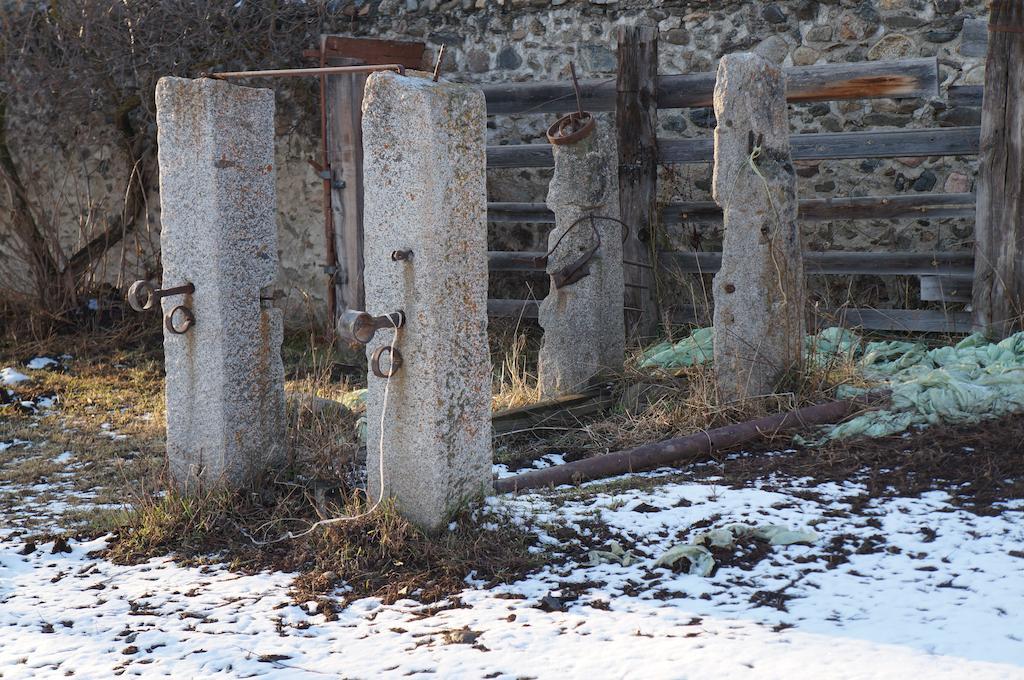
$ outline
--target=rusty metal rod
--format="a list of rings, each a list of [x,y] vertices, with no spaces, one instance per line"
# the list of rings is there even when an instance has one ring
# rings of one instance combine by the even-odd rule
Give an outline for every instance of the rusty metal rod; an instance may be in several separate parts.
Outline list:
[[[329,274],[327,282],[328,333],[332,339],[337,323],[337,278],[338,260],[336,244],[336,234],[333,216],[333,170],[330,163],[327,104],[327,74],[321,73],[319,79],[319,93],[321,148],[322,203],[326,252],[326,263],[333,273]],[[326,36],[323,35],[320,42],[319,66],[321,70],[326,69]]]
[[[200,76],[216,79],[226,79],[264,77],[324,76],[334,74],[383,71],[385,70],[396,71],[401,75],[405,75],[405,67],[400,64],[385,64],[379,65],[344,66],[250,71],[204,73]]]
[[[888,396],[888,392],[875,392],[854,399],[829,402],[755,420],[726,426],[660,442],[647,444],[633,449],[610,453],[530,472],[494,481],[494,490],[499,493],[521,491],[526,489],[575,483],[658,467],[683,461],[690,461],[706,456],[715,451],[732,448],[749,441],[785,430],[838,422],[857,412],[879,408]]]

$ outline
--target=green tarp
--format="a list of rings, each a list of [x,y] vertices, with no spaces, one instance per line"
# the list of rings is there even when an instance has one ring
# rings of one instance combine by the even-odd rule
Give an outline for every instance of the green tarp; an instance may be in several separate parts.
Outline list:
[[[890,410],[870,412],[839,425],[826,427],[815,441],[797,440],[807,445],[857,435],[877,437],[901,432],[912,426],[942,423],[968,424],[1014,412],[1024,411],[1024,331],[997,343],[990,343],[981,334],[973,334],[955,345],[929,349],[925,344],[899,341],[867,342],[849,329],[833,327],[807,337],[804,345],[805,361],[824,367],[852,362],[868,387],[840,387],[838,397],[843,398],[883,387],[892,390],[892,401]],[[708,363],[712,360],[713,329],[703,327],[676,344],[662,343],[645,351],[642,367],[672,369]]]

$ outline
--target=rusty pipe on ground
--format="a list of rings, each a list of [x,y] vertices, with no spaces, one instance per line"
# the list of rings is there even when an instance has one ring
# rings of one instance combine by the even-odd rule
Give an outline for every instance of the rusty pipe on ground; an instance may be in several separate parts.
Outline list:
[[[880,408],[889,396],[888,391],[877,391],[856,398],[825,403],[742,423],[738,423],[673,439],[643,445],[633,449],[614,452],[496,480],[493,487],[497,493],[515,492],[540,487],[574,483],[654,468],[684,460],[688,462],[717,451],[734,447],[758,438],[775,434],[780,431],[837,422],[859,412]]]

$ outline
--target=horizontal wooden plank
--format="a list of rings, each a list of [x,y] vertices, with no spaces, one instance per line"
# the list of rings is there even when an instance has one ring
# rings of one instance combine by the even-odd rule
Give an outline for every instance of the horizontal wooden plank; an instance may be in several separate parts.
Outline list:
[[[420,42],[385,40],[369,38],[356,38],[332,35],[325,38],[325,47],[328,58],[356,58],[367,64],[380,64],[397,63],[410,68],[419,69],[424,68],[423,58],[425,44]]]
[[[837,220],[945,218],[956,217],[974,217],[975,197],[973,193],[923,193],[904,195],[799,200],[798,216],[801,221],[814,222]],[[691,201],[665,204],[660,221],[665,224],[677,224],[689,221],[708,223],[722,223],[722,210],[714,201]],[[526,209],[517,214],[527,215]]]
[[[539,426],[556,426],[568,423],[575,424],[579,422],[579,418],[597,413],[614,405],[616,401],[607,388],[601,387],[577,394],[573,394],[542,401],[520,407],[499,411],[492,415],[492,430],[495,435],[508,433]]]
[[[984,86],[980,85],[963,85],[961,86],[950,86],[947,90],[947,97],[948,101],[951,106],[959,106],[980,107],[982,103]]]
[[[801,134],[791,136],[791,153],[794,160],[812,160],[922,156],[977,155],[981,130],[977,126],[940,128],[887,130],[869,130],[852,132]],[[487,163],[489,168],[553,167],[553,158],[550,145],[543,144],[487,146]],[[712,162],[714,147],[713,138],[694,139],[659,139],[659,164],[684,164]]]
[[[819,315],[817,319],[818,328],[830,325],[839,325],[851,328],[905,332],[936,332],[969,333],[972,329],[971,313],[967,312],[954,312],[938,310],[925,310],[850,308],[844,308],[828,314]]]
[[[487,169],[502,168],[513,168],[536,167],[548,168],[553,167],[553,156],[550,144],[527,144],[523,145],[489,145],[486,151]]]
[[[952,302],[963,303],[972,301],[972,281],[966,278],[950,276],[943,276],[925,275],[919,276],[920,288],[920,297],[922,301]]]
[[[487,209],[487,218],[489,222],[502,223],[554,223],[554,215],[545,203],[503,202],[488,202]]]
[[[804,255],[804,265],[807,275],[942,275],[968,281],[973,277],[973,252],[939,252],[935,253],[901,252],[806,251]],[[721,266],[721,252],[677,252],[660,252],[659,261],[663,267],[670,271],[682,274],[714,274]],[[543,252],[535,251],[509,252],[505,251],[489,251],[489,271],[545,271],[534,259],[544,256]]]
[[[792,102],[804,102],[887,97],[935,97],[938,92],[937,60],[933,57],[906,60],[828,64],[787,68],[787,99]],[[558,82],[516,82],[494,83],[483,86],[489,114],[562,113],[575,108],[575,99],[570,81],[566,79]],[[663,109],[711,106],[716,74],[712,72],[659,76],[657,88],[658,108]],[[583,109],[594,112],[615,110],[616,78],[580,80]]]
[[[837,251],[806,251],[804,255],[804,268],[807,275],[908,275],[935,274],[966,277],[973,276],[973,252],[859,252]],[[659,261],[663,267],[673,272],[711,274],[717,272],[721,265],[721,252],[664,252],[659,255]]]
[[[490,299],[488,301],[488,315],[492,317],[498,317],[532,319],[538,318],[539,312],[539,303],[534,300]]]
[[[837,325],[851,328],[904,332],[930,332],[969,333],[973,329],[969,312],[953,312],[938,310],[876,309],[866,308],[841,308],[817,314],[814,322],[818,329]],[[674,323],[685,324],[696,323],[697,317],[694,308],[690,306],[683,306],[673,311],[671,318]]]
[[[872,130],[852,132],[805,134],[792,135],[790,139],[792,157],[796,160],[814,160],[860,158],[879,158],[913,156],[977,155],[981,129],[974,126],[924,129]],[[713,162],[713,138],[680,140],[659,139],[659,163],[684,163]]]
[[[799,203],[799,220],[811,222],[838,220],[946,218],[951,217],[973,217],[975,208],[975,195],[971,193],[917,193],[905,195],[818,199],[802,199]],[[488,202],[488,221],[498,223],[554,223],[554,215],[544,203]],[[662,207],[661,220],[662,224],[678,224],[683,222],[720,223],[722,219],[722,209],[713,201],[669,202]]]
[[[545,267],[540,266],[538,259],[543,257],[546,253],[539,251],[488,251],[488,257],[489,271],[518,271],[522,272],[539,271],[545,271]]]

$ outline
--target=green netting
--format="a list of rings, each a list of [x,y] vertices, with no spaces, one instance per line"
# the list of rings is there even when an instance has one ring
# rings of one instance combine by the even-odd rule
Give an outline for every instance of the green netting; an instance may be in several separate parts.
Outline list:
[[[882,387],[892,391],[891,409],[863,414],[838,426],[827,426],[813,442],[797,437],[797,441],[808,445],[855,435],[878,437],[901,432],[912,426],[944,423],[969,424],[1024,409],[1024,331],[993,344],[980,334],[973,334],[955,345],[930,349],[922,343],[892,341],[886,342],[866,342],[851,330],[833,327],[807,337],[804,344],[805,361],[821,366],[838,365],[853,361],[870,387],[840,389],[838,397],[847,397]],[[712,328],[702,328],[676,344],[662,343],[646,351],[641,366],[670,369],[707,363],[712,360]]]

